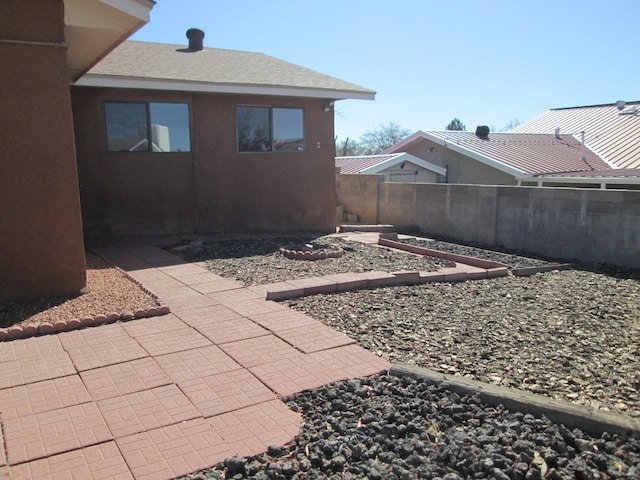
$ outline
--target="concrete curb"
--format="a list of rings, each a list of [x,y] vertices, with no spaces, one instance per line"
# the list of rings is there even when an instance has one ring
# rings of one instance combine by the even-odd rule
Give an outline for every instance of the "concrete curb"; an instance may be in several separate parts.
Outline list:
[[[577,428],[593,434],[599,435],[605,432],[640,438],[640,421],[631,417],[600,411],[586,407],[575,405],[565,401],[548,398],[543,396],[510,388],[490,384],[457,376],[448,375],[424,368],[405,364],[394,364],[388,372],[392,375],[420,379],[436,385],[442,385],[458,394],[477,394],[482,401],[494,406],[501,404],[510,410],[541,416],[543,415],[554,423],[560,423],[569,428]]]

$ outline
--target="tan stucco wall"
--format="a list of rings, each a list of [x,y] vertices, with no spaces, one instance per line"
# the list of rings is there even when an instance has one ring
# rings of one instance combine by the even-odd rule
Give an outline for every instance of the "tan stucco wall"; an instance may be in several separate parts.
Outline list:
[[[26,7],[23,0],[3,0],[0,4],[0,46],[0,95],[2,99],[0,114],[0,236],[0,302],[23,298],[51,296],[78,293],[85,285],[85,266],[71,108],[66,62],[66,49],[58,44],[64,41],[62,0],[40,0]],[[27,44],[18,42],[44,42],[44,44]]]
[[[404,162],[404,168],[400,168],[400,164],[386,169],[378,173],[384,175],[384,181],[405,183],[409,182],[426,183],[438,183],[438,175],[431,171],[409,162]]]
[[[443,146],[425,139],[422,139],[406,150],[406,152],[431,163],[447,168],[447,176],[446,183],[472,184],[491,185],[516,185],[517,182],[513,176],[475,160],[453,151]],[[444,178],[440,181],[444,182]]]
[[[189,233],[329,231],[335,230],[335,183],[333,129],[333,112],[324,112],[322,99],[300,99],[277,97],[263,97],[74,87],[72,91],[84,225],[87,236]],[[115,100],[173,102],[184,102],[190,105],[192,148],[191,153],[107,153],[105,145],[103,102]],[[299,107],[304,109],[305,152],[238,153],[236,139],[236,105],[261,105],[279,107]]]

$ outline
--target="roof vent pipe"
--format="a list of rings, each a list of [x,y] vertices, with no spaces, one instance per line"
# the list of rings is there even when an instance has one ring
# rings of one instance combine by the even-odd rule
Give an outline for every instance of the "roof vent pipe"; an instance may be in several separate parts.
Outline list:
[[[557,139],[561,139],[560,132],[560,127],[556,127],[555,132],[555,136]]]
[[[626,102],[622,100],[618,100],[616,103],[616,108],[619,110],[621,110],[625,108],[626,104]]]
[[[482,139],[488,139],[489,134],[490,130],[488,126],[477,126],[476,131],[476,136]]]
[[[189,50],[196,51],[201,51],[203,48],[203,39],[205,35],[204,31],[196,28],[191,28],[186,31],[186,35],[189,41]]]

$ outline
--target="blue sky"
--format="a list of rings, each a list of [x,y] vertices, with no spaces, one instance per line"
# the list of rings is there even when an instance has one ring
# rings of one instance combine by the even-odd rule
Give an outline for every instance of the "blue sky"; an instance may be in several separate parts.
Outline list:
[[[337,137],[357,139],[366,131],[392,121],[409,130],[443,130],[453,117],[459,117],[470,131],[483,124],[500,131],[513,119],[527,120],[551,108],[640,100],[640,65],[636,53],[640,45],[636,22],[640,16],[640,2],[636,0],[510,0],[473,1],[421,0],[158,0],[151,13],[151,22],[132,36],[134,40],[186,44],[185,30],[194,26],[205,31],[204,45],[210,47],[261,52],[377,91],[376,101],[346,100],[337,102],[335,128]]]

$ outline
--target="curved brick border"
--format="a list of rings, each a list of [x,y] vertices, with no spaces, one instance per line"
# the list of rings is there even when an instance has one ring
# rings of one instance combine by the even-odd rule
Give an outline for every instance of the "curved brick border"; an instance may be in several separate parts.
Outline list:
[[[132,311],[114,312],[64,320],[58,320],[53,323],[30,324],[22,325],[16,325],[5,328],[0,328],[0,341],[7,341],[27,338],[39,335],[51,334],[78,329],[89,326],[94,326],[121,321],[165,315],[170,313],[170,307],[162,302],[157,295],[145,287],[138,281],[122,269],[101,255],[92,251],[93,254],[99,257],[112,268],[116,269],[127,279],[133,283],[145,293],[153,298],[159,305],[147,309],[141,308]]]
[[[297,250],[292,248],[280,247],[279,252],[289,259],[300,260],[314,261],[329,258],[339,258],[343,256],[344,250],[337,246],[331,245],[327,248],[320,249],[316,251],[310,250]]]

